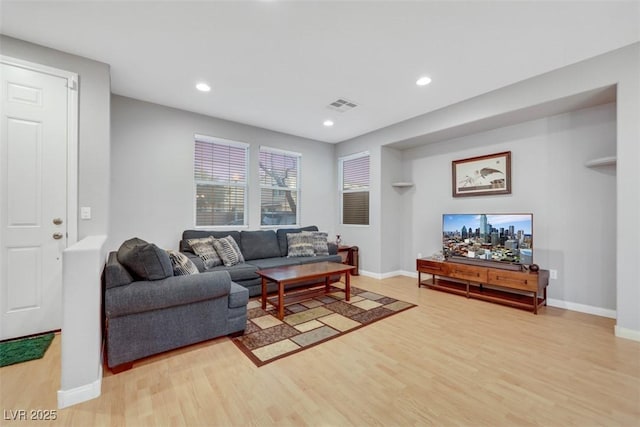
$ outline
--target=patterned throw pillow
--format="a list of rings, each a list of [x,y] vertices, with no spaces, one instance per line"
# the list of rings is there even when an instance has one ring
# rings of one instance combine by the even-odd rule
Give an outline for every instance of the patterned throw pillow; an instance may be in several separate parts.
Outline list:
[[[199,273],[198,269],[194,263],[183,253],[172,250],[167,250],[170,258],[173,269],[174,276],[185,275],[197,274]]]
[[[328,233],[324,232],[312,232],[313,238],[313,247],[315,255],[329,255],[328,240]]]
[[[314,238],[312,232],[301,232],[297,233],[287,233],[288,249],[288,257],[300,257],[315,256],[314,248],[313,244]]]
[[[225,266],[229,267],[240,263],[244,263],[244,258],[234,238],[230,235],[220,239],[214,239],[213,244],[216,250]]]
[[[209,269],[223,264],[222,260],[216,251],[213,244],[215,240],[213,237],[210,236],[206,238],[192,239],[188,239],[187,242],[192,248],[194,253],[202,259],[204,263],[205,269]]]

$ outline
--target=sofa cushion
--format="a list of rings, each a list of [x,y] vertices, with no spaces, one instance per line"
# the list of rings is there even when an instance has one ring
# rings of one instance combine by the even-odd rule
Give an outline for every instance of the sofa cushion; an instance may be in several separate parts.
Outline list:
[[[227,271],[230,276],[232,281],[237,282],[245,282],[243,281],[259,278],[259,276],[257,273],[258,267],[252,264],[246,263],[240,263],[233,266],[227,267],[223,265],[215,267],[206,271]]]
[[[184,230],[182,237],[181,246],[180,250],[184,252],[193,252],[189,245],[186,241],[189,239],[201,238],[205,238],[210,236],[216,239],[222,238],[231,235],[242,250],[241,236],[239,231],[223,231],[201,230]]]
[[[173,276],[173,270],[169,256],[167,252],[159,248],[154,244],[150,243],[138,238],[133,238],[124,242],[120,247],[117,253],[117,258],[119,262],[127,268],[134,278],[144,280],[159,280]]]
[[[213,240],[213,244],[224,265],[228,267],[244,262],[244,258],[242,253],[233,237],[229,235],[229,236],[222,238]]]
[[[300,265],[300,258],[293,258],[279,257],[277,258],[270,258],[255,260],[249,262],[256,267],[261,270],[271,268],[293,265]]]
[[[174,276],[196,274],[200,273],[197,267],[185,254],[172,250],[168,250],[168,252],[171,262],[173,270]]]
[[[280,256],[286,257],[288,253],[288,245],[287,234],[298,233],[304,231],[318,231],[318,228],[315,226],[306,226],[308,227],[296,228],[282,229],[278,229],[276,233],[277,234],[279,249],[280,247]]]
[[[275,257],[281,257],[277,236],[274,230],[261,230],[259,231],[242,231],[241,233],[242,251],[245,261],[256,259],[261,259]]]
[[[104,277],[105,281],[105,288],[108,289],[114,287],[126,285],[134,281],[134,279],[127,269],[117,260],[117,252],[114,251],[109,253],[107,262],[105,268],[105,273]]]
[[[223,262],[216,250],[213,243],[215,239],[210,236],[204,238],[188,239],[187,242],[194,253],[200,257],[203,261],[206,270],[223,264]]]
[[[287,234],[288,244],[288,257],[300,257],[315,256],[313,244],[313,240],[314,238],[312,232],[300,232],[298,233],[291,233]]]
[[[313,240],[313,247],[315,255],[329,255],[328,240],[328,233],[324,232],[318,232],[312,232]]]

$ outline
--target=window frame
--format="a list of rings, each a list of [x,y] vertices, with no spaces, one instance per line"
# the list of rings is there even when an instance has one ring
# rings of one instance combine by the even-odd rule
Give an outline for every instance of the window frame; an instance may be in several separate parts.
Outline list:
[[[199,134],[194,135],[192,164],[193,168],[192,174],[193,180],[193,192],[192,197],[194,210],[193,213],[193,223],[195,229],[240,229],[248,227],[249,215],[249,205],[250,157],[250,144],[239,141]],[[243,224],[235,225],[197,225],[198,216],[197,205],[197,188],[199,184],[204,185],[211,185],[223,187],[238,187],[244,189],[243,206]],[[244,178],[244,183],[233,183],[230,181],[225,183],[221,183],[214,181],[201,180],[196,179],[196,173],[195,169],[196,159],[196,146],[198,142],[203,143],[207,143],[233,147],[245,150]]]
[[[260,163],[263,152],[266,153],[278,154],[297,158],[296,185],[295,189],[290,189],[272,185],[263,185],[262,180],[259,179],[259,183],[260,203],[259,201],[260,228],[280,228],[283,226],[300,226],[301,222],[301,196],[302,158],[302,153],[266,146],[259,146],[258,163],[258,173],[260,178],[261,174],[261,170]],[[295,191],[296,197],[296,218],[294,224],[263,224],[262,207],[262,189],[268,189],[278,191]]]
[[[369,227],[371,224],[371,208],[370,204],[371,186],[371,156],[369,151],[363,151],[338,158],[338,171],[339,175],[338,183],[340,218],[340,225],[344,226],[361,227]],[[369,203],[367,215],[368,224],[360,224],[344,223],[344,194],[355,193],[360,193],[365,191],[368,195]],[[344,189],[344,163],[349,161],[359,159],[367,156],[369,164],[369,168],[366,188],[353,189],[347,190]]]

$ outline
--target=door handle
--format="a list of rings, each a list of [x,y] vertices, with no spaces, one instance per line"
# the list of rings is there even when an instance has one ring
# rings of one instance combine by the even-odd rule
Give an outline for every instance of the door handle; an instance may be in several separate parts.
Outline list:
[[[59,232],[55,232],[53,235],[53,238],[57,240],[61,239],[63,238],[63,234]]]

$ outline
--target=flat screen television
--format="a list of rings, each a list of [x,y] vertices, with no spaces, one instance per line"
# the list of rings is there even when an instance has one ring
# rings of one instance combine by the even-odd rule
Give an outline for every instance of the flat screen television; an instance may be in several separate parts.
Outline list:
[[[529,213],[505,214],[443,214],[442,229],[443,253],[446,259],[465,261],[471,260],[521,265],[529,265],[533,263],[533,214]]]

